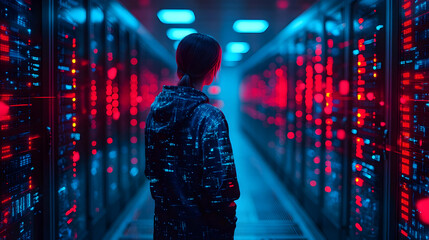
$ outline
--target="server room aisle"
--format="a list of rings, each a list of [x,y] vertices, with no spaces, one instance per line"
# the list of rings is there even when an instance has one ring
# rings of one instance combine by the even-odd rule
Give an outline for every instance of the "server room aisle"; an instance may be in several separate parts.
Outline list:
[[[272,171],[264,162],[262,158],[242,132],[237,131],[231,132],[232,142],[241,192],[241,197],[237,202],[238,207],[237,212],[238,221],[236,231],[236,239],[240,240],[257,239],[291,239],[302,240],[323,239],[316,229],[297,205],[292,196],[286,192],[280,182]],[[140,191],[134,201],[124,213],[124,215],[107,235],[106,239],[118,239],[122,240],[131,239],[152,239],[153,225],[153,214],[154,204],[150,196],[147,183]]]

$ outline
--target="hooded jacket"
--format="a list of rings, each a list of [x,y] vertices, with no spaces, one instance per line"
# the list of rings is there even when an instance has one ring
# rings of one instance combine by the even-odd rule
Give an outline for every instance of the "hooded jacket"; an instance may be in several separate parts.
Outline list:
[[[236,220],[235,214],[236,206],[234,201],[238,199],[240,194],[237,180],[232,148],[230,142],[227,122],[222,112],[217,108],[208,103],[208,97],[202,92],[190,87],[176,86],[164,86],[162,92],[156,97],[146,121],[145,136],[146,167],[145,174],[150,181],[151,194],[155,202],[154,233],[154,239],[233,239]]]

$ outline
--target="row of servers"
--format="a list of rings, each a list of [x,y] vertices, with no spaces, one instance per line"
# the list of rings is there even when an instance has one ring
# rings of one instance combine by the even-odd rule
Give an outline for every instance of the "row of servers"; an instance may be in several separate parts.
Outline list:
[[[356,0],[352,1],[321,1],[292,22],[268,45],[243,68],[243,80],[240,87],[240,94],[243,129],[268,158],[270,163],[290,191],[299,201],[328,239],[429,239],[429,136],[427,132],[429,107],[429,54],[429,2],[425,0]],[[263,134],[253,129],[263,129]]]
[[[161,86],[172,81],[172,65],[156,55],[157,50],[147,43],[132,25],[124,21],[132,21],[124,8],[119,12],[121,6],[113,1],[71,0],[47,1],[19,0],[0,0],[0,146],[1,150],[0,171],[0,239],[101,239],[106,230],[118,217],[120,212],[144,181],[144,132],[146,115]]]

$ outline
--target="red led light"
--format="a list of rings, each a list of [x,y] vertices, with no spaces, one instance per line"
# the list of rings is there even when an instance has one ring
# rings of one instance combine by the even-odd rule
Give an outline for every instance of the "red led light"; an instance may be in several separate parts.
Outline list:
[[[218,86],[209,86],[208,91],[209,94],[213,95],[217,95],[221,92],[221,88]]]
[[[117,74],[117,68],[115,67],[110,68],[107,72],[107,74],[108,78],[112,80],[116,78]]]
[[[110,136],[108,139],[107,137],[107,142],[108,144],[112,144],[113,142],[113,140]]]
[[[112,173],[113,171],[113,169],[110,165],[107,169],[107,173]]]
[[[337,138],[340,140],[344,140],[346,136],[345,130],[341,129],[338,129],[337,132]]]
[[[290,139],[293,139],[295,135],[293,132],[288,132],[287,136],[289,140]]]
[[[134,144],[137,143],[137,137],[134,136],[130,138],[130,142]]]
[[[310,181],[310,185],[313,187],[314,187],[318,184],[317,183],[315,180],[311,180],[313,181]]]
[[[298,66],[302,66],[304,62],[304,60],[302,56],[298,56],[296,62]]]
[[[137,58],[132,58],[130,61],[130,62],[132,65],[136,65],[138,62]]]
[[[331,192],[331,188],[328,186],[325,187],[325,192],[329,192],[327,193]]]
[[[131,158],[131,163],[135,165],[136,164],[138,163],[138,159],[135,157],[133,158]]]
[[[363,230],[360,224],[358,223],[356,223],[355,226],[359,231],[363,231]]]

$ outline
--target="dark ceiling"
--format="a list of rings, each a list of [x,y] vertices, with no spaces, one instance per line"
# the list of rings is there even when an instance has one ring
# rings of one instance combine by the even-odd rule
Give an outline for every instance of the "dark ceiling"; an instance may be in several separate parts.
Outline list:
[[[194,28],[199,32],[206,33],[218,39],[223,49],[225,49],[228,42],[244,41],[250,43],[250,51],[243,55],[242,62],[254,53],[265,44],[272,39],[297,16],[313,4],[319,0],[179,0],[120,0],[123,5],[130,11],[167,50],[174,54],[174,41],[169,39],[166,34],[167,28],[178,27],[190,27]],[[163,24],[157,17],[157,12],[161,9],[189,9],[195,12],[195,22],[191,24]],[[268,21],[270,25],[264,33],[238,33],[234,31],[232,27],[234,22],[239,19],[263,19]]]

